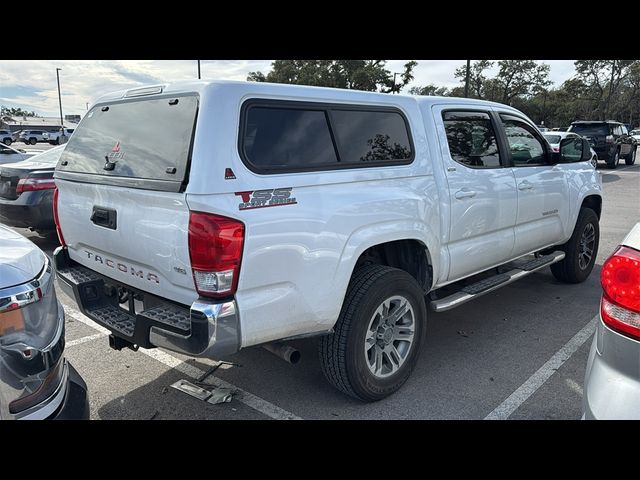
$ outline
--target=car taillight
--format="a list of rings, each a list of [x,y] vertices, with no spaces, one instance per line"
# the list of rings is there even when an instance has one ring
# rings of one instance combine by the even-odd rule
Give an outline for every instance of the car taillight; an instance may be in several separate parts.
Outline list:
[[[190,212],[188,240],[191,265],[196,289],[200,295],[214,297],[222,297],[233,295],[237,288],[244,238],[244,224],[237,220],[217,215],[198,212]]]
[[[62,232],[59,219],[58,210],[58,200],[59,190],[55,187],[53,198],[53,211],[54,221],[56,226],[56,230],[59,241],[62,246],[66,246],[66,244]]]
[[[31,191],[45,190],[54,189],[55,187],[54,178],[40,178],[28,177],[26,178],[20,179],[16,188],[16,193],[20,194],[24,192]]]
[[[607,135],[605,139],[606,143],[612,143],[614,142],[614,138],[613,135]]]
[[[601,272],[601,283],[603,290],[603,294],[601,302],[601,315],[605,324],[614,330],[636,339],[640,339],[640,252],[629,247],[621,246],[606,260]]]
[[[552,151],[555,153],[558,153],[560,151],[559,147],[552,147]]]

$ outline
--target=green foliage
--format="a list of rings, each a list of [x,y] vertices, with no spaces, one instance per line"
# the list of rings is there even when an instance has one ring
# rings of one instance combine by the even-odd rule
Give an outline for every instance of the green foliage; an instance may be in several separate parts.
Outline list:
[[[271,65],[272,69],[266,75],[262,72],[250,72],[246,80],[252,81],[308,85],[382,92],[387,93],[393,92],[397,93],[413,79],[413,70],[418,62],[412,61],[405,64],[402,72],[391,72],[385,68],[386,60],[276,60]]]
[[[550,88],[548,65],[530,60],[504,60],[497,62],[498,72],[494,77],[489,77],[486,71],[495,66],[496,62],[482,60],[471,63],[469,96],[511,105],[527,114],[535,122],[550,127],[567,127],[574,120],[596,120],[613,119],[636,126],[640,126],[640,60],[580,60],[575,62],[575,75],[556,88]],[[410,93],[427,95],[441,94],[463,98],[466,68],[465,64],[455,70],[454,77],[460,80],[461,86],[449,90],[433,85],[411,88]]]
[[[436,96],[448,96],[450,93],[449,89],[445,87],[439,87],[433,84],[429,84],[421,87],[413,87],[409,89],[409,93],[413,95]]]
[[[0,117],[8,116],[15,117],[39,117],[35,112],[31,111],[22,110],[21,108],[16,108],[10,107],[0,106]]]

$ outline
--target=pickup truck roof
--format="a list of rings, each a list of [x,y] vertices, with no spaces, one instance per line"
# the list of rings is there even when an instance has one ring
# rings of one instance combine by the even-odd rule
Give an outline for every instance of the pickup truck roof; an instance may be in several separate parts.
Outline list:
[[[177,93],[194,92],[201,93],[208,89],[222,87],[241,95],[259,91],[267,94],[290,95],[294,97],[304,97],[311,100],[313,96],[318,101],[341,101],[358,102],[403,105],[414,103],[427,106],[453,102],[451,97],[400,95],[335,88],[271,83],[265,82],[254,82],[223,80],[216,80],[212,81],[186,81],[146,86],[112,92],[99,98],[95,103],[98,104],[130,97],[134,98],[140,96],[158,94],[162,88],[162,93]],[[455,98],[455,103],[462,105],[489,105],[519,113],[516,109],[499,103],[483,100],[464,98]]]

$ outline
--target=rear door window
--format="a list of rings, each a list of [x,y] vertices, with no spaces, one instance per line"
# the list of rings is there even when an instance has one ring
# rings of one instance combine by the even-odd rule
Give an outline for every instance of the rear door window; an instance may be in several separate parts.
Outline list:
[[[128,179],[157,180],[181,184],[186,178],[198,105],[197,95],[177,96],[118,102],[94,106],[75,130],[66,147],[57,170],[63,172],[98,175],[106,177]]]
[[[454,161],[471,168],[500,168],[501,163],[496,135],[489,114],[484,112],[456,111],[444,111],[443,118],[450,154]]]

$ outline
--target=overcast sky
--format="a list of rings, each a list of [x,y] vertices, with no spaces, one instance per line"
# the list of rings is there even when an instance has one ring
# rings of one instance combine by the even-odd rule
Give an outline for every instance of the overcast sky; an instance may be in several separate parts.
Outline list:
[[[0,105],[32,110],[43,116],[57,116],[59,111],[56,78],[56,67],[61,68],[60,79],[64,114],[82,114],[86,109],[86,105],[107,92],[145,84],[197,78],[197,61],[179,60],[144,60],[108,61],[0,60]],[[248,72],[258,70],[266,72],[270,69],[271,60],[206,60],[201,62],[202,79],[218,79],[245,80]],[[452,74],[465,60],[418,60],[418,65],[414,71],[415,80],[408,87],[432,83],[440,86],[452,87],[459,84]],[[573,60],[552,60],[544,62],[550,64],[550,78],[557,86],[574,74]],[[386,67],[392,72],[401,72],[405,60],[389,60]]]

